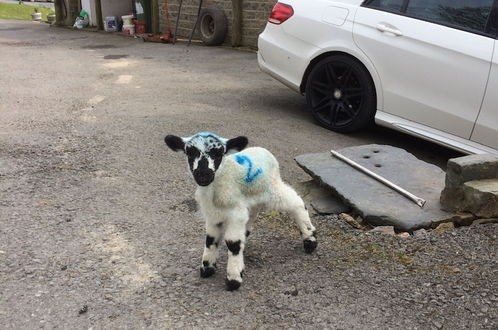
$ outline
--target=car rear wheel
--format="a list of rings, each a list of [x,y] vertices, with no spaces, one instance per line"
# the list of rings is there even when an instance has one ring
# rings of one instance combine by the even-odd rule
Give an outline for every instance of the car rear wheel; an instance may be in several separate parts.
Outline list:
[[[339,132],[351,132],[359,130],[373,122],[376,106],[376,100],[375,89],[370,75],[363,65],[353,58],[343,55],[333,55],[322,60],[313,68],[308,77],[305,91],[307,104],[318,123],[328,129]]]

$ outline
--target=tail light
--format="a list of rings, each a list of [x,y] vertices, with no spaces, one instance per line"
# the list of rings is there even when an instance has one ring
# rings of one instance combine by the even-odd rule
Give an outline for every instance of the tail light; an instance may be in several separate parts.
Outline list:
[[[277,2],[273,8],[268,20],[270,23],[278,25],[281,24],[294,15],[294,11],[292,7],[292,6],[278,2]]]

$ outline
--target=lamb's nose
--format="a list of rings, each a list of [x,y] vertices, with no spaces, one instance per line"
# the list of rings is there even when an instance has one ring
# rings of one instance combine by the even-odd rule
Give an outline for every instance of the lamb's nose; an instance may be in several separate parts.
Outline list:
[[[198,184],[202,186],[206,186],[210,184],[213,180],[214,178],[214,172],[208,169],[203,169],[205,170],[198,170],[194,171],[194,178],[197,183]]]

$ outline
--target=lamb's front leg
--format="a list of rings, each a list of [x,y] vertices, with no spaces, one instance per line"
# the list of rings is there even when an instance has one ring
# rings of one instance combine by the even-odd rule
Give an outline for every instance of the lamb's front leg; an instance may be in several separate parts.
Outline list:
[[[200,275],[204,278],[212,276],[215,272],[216,266],[216,261],[218,257],[219,243],[222,237],[222,233],[223,223],[221,222],[215,224],[208,221],[206,225],[206,240],[202,260],[202,264],[200,270]]]
[[[227,290],[232,291],[237,289],[241,286],[244,267],[243,253],[246,240],[246,224],[248,219],[245,217],[236,217],[238,218],[233,218],[226,222],[225,240],[228,248],[227,276],[226,280]]]

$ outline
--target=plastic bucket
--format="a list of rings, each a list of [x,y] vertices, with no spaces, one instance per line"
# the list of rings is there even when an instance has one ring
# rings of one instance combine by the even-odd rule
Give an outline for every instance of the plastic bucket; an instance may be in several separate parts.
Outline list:
[[[41,12],[35,12],[31,14],[32,18],[32,20],[36,21],[40,21],[42,17],[42,16]]]
[[[135,26],[133,25],[123,25],[122,30],[124,34],[130,35],[134,35],[135,33]]]
[[[115,16],[106,16],[104,20],[104,28],[106,32],[114,32],[118,31],[118,24],[117,17]]]
[[[136,24],[136,33],[139,34],[143,34],[147,33],[145,31],[145,22],[141,21],[137,21]]]
[[[123,22],[123,25],[133,25],[133,15],[125,15],[121,17]]]

